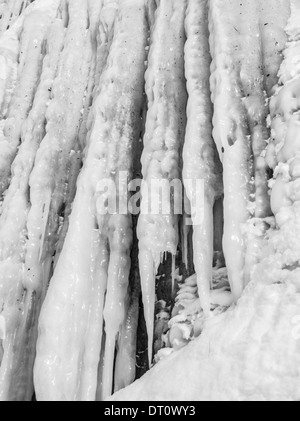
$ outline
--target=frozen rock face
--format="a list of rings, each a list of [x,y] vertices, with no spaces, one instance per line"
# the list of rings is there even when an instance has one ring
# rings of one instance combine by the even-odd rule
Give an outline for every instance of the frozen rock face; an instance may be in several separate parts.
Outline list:
[[[300,293],[300,183],[300,122],[299,117],[300,79],[300,0],[0,0],[0,401],[32,399],[34,391],[38,400],[94,401],[106,399],[131,400],[299,400]],[[155,366],[141,379],[137,380],[155,362]],[[134,195],[136,186],[141,189],[141,195]]]

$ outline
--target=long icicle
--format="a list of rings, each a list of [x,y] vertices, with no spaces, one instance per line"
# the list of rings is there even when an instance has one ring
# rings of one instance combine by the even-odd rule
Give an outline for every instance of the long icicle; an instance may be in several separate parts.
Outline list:
[[[212,117],[213,113],[210,95],[209,81],[211,60],[209,51],[208,32],[208,9],[206,0],[189,0],[185,24],[186,28],[187,40],[185,48],[185,73],[187,81],[187,88],[189,96],[187,110],[188,119],[183,154],[184,165],[183,170],[183,177],[188,198],[192,206],[193,238],[193,251],[194,263],[197,276],[197,281],[200,304],[206,315],[210,313],[210,289],[212,281],[213,247],[213,208],[215,200],[222,194],[222,170],[217,151],[212,136]],[[197,183],[204,181],[204,191],[200,190],[200,198],[197,189]]]
[[[110,54],[111,59],[110,64],[113,68],[115,58],[127,51],[127,58],[123,61],[118,61],[119,70],[124,78],[123,95],[119,100],[115,111],[116,121],[112,128],[112,135],[107,162],[107,174],[116,184],[117,202],[123,201],[126,194],[128,182],[132,180],[133,156],[133,148],[140,135],[142,121],[140,117],[143,107],[143,92],[148,28],[146,10],[143,0],[123,0],[120,6],[119,20]],[[127,203],[124,203],[125,208],[117,210],[119,214],[110,216],[108,220],[108,235],[110,250],[110,258],[108,272],[108,282],[104,314],[106,338],[103,377],[103,399],[112,394],[113,390],[113,373],[116,339],[126,318],[126,297],[128,292],[129,274],[131,262],[130,256],[132,243],[132,220],[131,215],[120,214],[126,211]]]
[[[213,135],[223,162],[224,176],[224,237],[223,241],[224,253],[232,292],[235,302],[239,299],[245,286],[244,271],[246,248],[243,227],[251,217],[249,206],[253,189],[253,166],[250,130],[248,126],[248,115],[246,107],[243,101],[243,82],[247,83],[252,77],[247,68],[248,60],[244,69],[243,64],[243,59],[246,46],[243,34],[247,33],[253,22],[257,25],[257,6],[255,2],[232,0],[211,0],[209,17],[210,29],[210,42],[213,58],[211,84],[212,96],[214,104],[214,115],[213,120],[214,128]]]
[[[178,0],[171,2],[167,0],[161,0],[156,12],[149,57],[149,65],[146,75],[146,90],[149,105],[144,140],[144,149],[142,157],[142,170],[145,184],[142,193],[141,213],[138,224],[140,270],[145,317],[147,326],[148,338],[148,351],[149,365],[151,365],[152,359],[155,293],[155,276],[163,254],[168,252],[175,256],[177,251],[178,239],[178,217],[174,213],[174,209],[179,203],[171,204],[170,192],[163,200],[156,198],[160,187],[155,188],[154,183],[162,181],[168,184],[181,177],[179,166],[179,155],[184,140],[186,95],[184,76],[184,62],[183,57],[185,36],[184,31],[184,20],[186,8],[186,1]],[[148,205],[152,206],[158,203],[163,208],[154,214],[149,213]],[[171,212],[167,215],[163,215],[162,211],[170,207]]]

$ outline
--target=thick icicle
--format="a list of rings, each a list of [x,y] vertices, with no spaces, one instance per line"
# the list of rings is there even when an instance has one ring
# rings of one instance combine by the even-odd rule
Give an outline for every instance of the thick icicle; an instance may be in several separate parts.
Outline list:
[[[112,394],[113,390],[113,373],[115,354],[115,349],[117,337],[126,316],[126,301],[130,268],[130,251],[132,243],[132,232],[131,217],[128,215],[117,215],[109,217],[108,226],[108,234],[110,250],[110,258],[108,272],[108,281],[106,298],[103,316],[104,316],[106,337],[104,361],[103,380],[103,398],[106,398]]]
[[[152,361],[152,355],[154,320],[155,288],[155,276],[163,254],[168,252],[176,256],[178,241],[178,217],[174,213],[178,203],[172,203],[170,193],[165,195],[164,199],[157,199],[158,190],[154,185],[158,181],[166,182],[168,186],[172,181],[181,178],[179,153],[183,144],[185,125],[186,92],[185,88],[183,55],[185,38],[184,29],[184,20],[186,8],[186,0],[176,0],[172,2],[167,0],[161,0],[156,11],[154,28],[152,34],[148,69],[146,73],[146,88],[149,104],[144,141],[144,149],[142,157],[142,170],[145,183],[142,192],[141,214],[139,219],[138,230],[140,253],[139,257],[144,309],[148,335],[148,347],[149,365]],[[147,206],[156,204],[158,200],[161,208],[157,215],[150,211]],[[171,211],[168,215],[161,214],[170,207]],[[179,198],[174,198],[176,202]]]
[[[138,362],[136,357],[139,352],[137,348],[138,340],[138,330],[140,311],[140,301],[141,289],[139,267],[139,251],[137,235],[137,228],[138,216],[135,212],[132,217],[133,241],[133,245],[131,253],[131,270],[130,268],[128,295],[126,301],[126,316],[119,333],[114,371],[114,392],[130,385],[134,380],[136,376]],[[141,156],[143,147],[142,140],[145,128],[145,115],[146,103],[144,100],[143,109],[143,114],[141,132],[140,137],[134,141],[132,153],[133,153],[132,160],[133,165],[132,174],[133,180],[141,178]],[[151,26],[150,19],[148,19],[149,23],[149,27]]]
[[[213,58],[211,85],[214,105],[214,137],[223,161],[224,173],[224,187],[225,191],[224,208],[225,225],[224,232],[224,252],[234,299],[238,299],[249,279],[247,266],[245,269],[245,259],[247,248],[247,236],[243,233],[244,226],[254,213],[260,217],[269,216],[269,200],[267,190],[267,175],[264,160],[261,155],[265,147],[268,136],[266,125],[267,109],[265,103],[266,98],[263,88],[263,80],[260,46],[259,3],[248,0],[241,2],[237,0],[211,0],[210,5],[210,11],[211,47]]]
[[[128,184],[132,177],[133,157],[133,147],[141,132],[141,114],[143,107],[143,94],[146,51],[148,28],[146,16],[146,9],[142,0],[126,0],[120,5],[119,20],[115,30],[115,36],[112,44],[109,63],[112,67],[116,65],[113,58],[127,51],[127,59],[118,63],[119,70],[123,76],[123,101],[119,100],[115,113],[116,123],[113,128],[108,160],[107,174],[114,182],[116,186],[116,197],[119,208],[118,215],[111,215],[108,220],[108,234],[110,253],[110,259],[108,271],[108,282],[104,314],[106,338],[103,378],[103,397],[111,396],[113,389],[113,372],[116,338],[126,318],[126,310],[125,305],[128,287],[130,264],[130,256],[132,241],[132,222],[131,215],[123,215],[119,213],[127,212],[127,202],[124,202]],[[97,200],[105,200],[105,194]],[[121,206],[121,200],[126,207]]]
[[[216,198],[222,194],[221,164],[218,155],[212,136],[212,106],[210,95],[209,81],[211,60],[209,51],[208,32],[208,9],[206,0],[189,0],[185,25],[186,27],[187,40],[185,48],[185,71],[187,82],[187,88],[189,96],[187,110],[187,125],[185,142],[183,152],[183,177],[188,198],[191,204],[193,228],[193,254],[197,280],[198,290],[201,306],[207,316],[210,311],[210,289],[212,281],[213,247],[213,207]],[[197,191],[197,183],[204,183],[204,190]]]
[[[210,4],[211,45],[214,58],[212,82],[213,99],[215,103],[214,128],[214,136],[224,161],[225,211],[224,250],[229,277],[235,299],[239,298],[244,285],[249,282],[252,270],[258,259],[259,244],[264,233],[265,225],[262,220],[271,214],[268,190],[268,175],[264,152],[269,136],[266,121],[268,109],[267,100],[277,79],[277,73],[281,60],[280,51],[285,43],[284,27],[290,8],[289,2],[277,1],[248,1],[228,0],[224,1],[212,0]]]

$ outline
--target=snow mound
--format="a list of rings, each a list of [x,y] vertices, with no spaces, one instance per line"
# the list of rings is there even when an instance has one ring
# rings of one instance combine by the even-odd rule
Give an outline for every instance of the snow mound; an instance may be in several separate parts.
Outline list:
[[[238,304],[226,312],[207,321],[205,329],[200,337],[182,350],[171,355],[159,363],[141,379],[113,396],[112,400],[138,401],[142,400],[151,401],[162,400],[173,401],[184,400],[195,401],[277,401],[300,400],[300,272],[297,277],[294,271],[290,282],[267,285],[262,278],[249,284]],[[258,266],[261,277],[265,276],[262,267]]]

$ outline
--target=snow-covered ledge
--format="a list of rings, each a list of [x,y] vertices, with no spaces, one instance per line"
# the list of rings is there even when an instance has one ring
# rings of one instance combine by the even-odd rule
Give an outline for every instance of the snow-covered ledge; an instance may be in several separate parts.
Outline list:
[[[118,401],[137,401],[141,400],[152,401],[174,401],[187,400],[191,401],[222,400],[254,400],[300,400],[300,280],[286,284],[276,284],[268,285],[263,281],[270,277],[262,271],[258,282],[249,284],[238,304],[227,312],[213,318],[208,322],[201,336],[182,350],[174,353],[160,362],[141,379],[114,395],[111,399]]]

